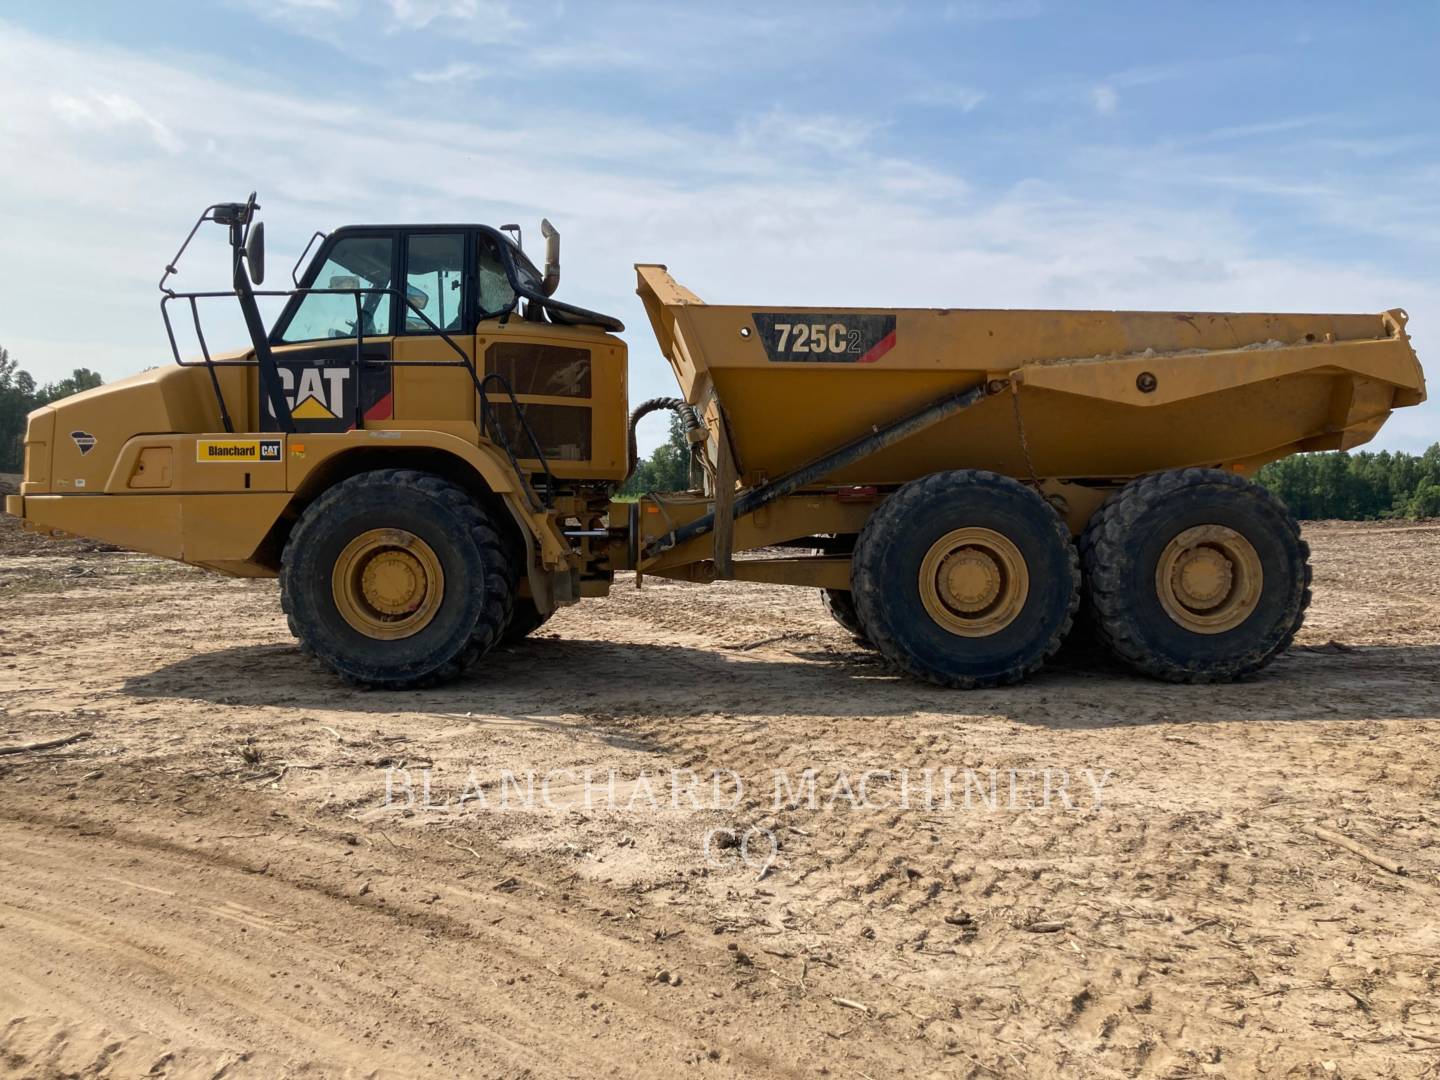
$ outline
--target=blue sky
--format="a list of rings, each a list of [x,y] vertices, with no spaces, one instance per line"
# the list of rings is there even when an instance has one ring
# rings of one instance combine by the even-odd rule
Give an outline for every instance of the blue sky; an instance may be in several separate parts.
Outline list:
[[[633,401],[674,389],[634,295],[633,262],[660,261],[701,296],[717,302],[1224,310],[1406,310],[1421,359],[1440,355],[1439,7],[1433,4],[1064,4],[1035,0],[967,0],[930,4],[515,4],[494,0],[235,0],[219,3],[69,3],[0,13],[0,340],[42,379],[84,363],[113,378],[167,359],[154,281],[200,206],[260,189],[278,278],[313,229],[371,220],[521,221],[532,238],[545,214],[565,233],[563,298],[620,315],[630,327]],[[1440,405],[1399,412],[1374,445],[1417,450],[1440,438]],[[185,285],[215,284],[196,265]]]

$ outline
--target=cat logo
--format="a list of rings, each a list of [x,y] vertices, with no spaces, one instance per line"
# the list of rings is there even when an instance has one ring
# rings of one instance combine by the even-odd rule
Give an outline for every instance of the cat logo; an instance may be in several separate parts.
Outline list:
[[[355,427],[360,417],[367,421],[389,419],[393,416],[392,384],[388,348],[368,354],[363,364],[355,365],[353,348],[332,346],[319,355],[308,355],[303,358],[277,358],[279,388],[290,410],[296,432],[343,432]],[[277,430],[279,425],[265,393],[264,425],[266,430]]]
[[[293,419],[300,421],[336,421],[347,414],[347,405],[351,398],[348,384],[353,371],[348,367],[295,367],[281,366],[278,370],[283,391]],[[267,410],[273,419],[273,411],[267,406]]]

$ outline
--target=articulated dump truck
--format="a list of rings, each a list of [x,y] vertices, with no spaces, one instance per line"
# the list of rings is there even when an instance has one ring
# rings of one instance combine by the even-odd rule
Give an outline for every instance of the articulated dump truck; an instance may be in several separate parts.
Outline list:
[[[175,363],[40,409],[29,417],[23,487],[6,505],[32,531],[84,535],[236,576],[279,576],[283,608],[302,647],[347,681],[401,689],[451,678],[543,624],[560,607],[608,593],[619,570],[698,582],[732,578],[819,590],[831,614],[859,641],[911,676],[958,689],[1000,685],[1035,672],[1072,631],[1097,639],[1140,673],[1178,682],[1231,680],[1260,669],[1290,644],[1310,598],[1308,551],[1287,508],[1250,479],[1262,464],[1296,452],[1348,449],[1371,439],[1393,409],[1424,400],[1424,379],[1399,309],[1371,315],[708,306],[659,266],[638,265],[639,294],[682,394],[627,410],[627,352],[618,320],[559,301],[559,237],[546,221],[543,270],[526,258],[516,226],[418,225],[346,227],[324,236],[290,289],[264,290],[263,234],[253,197],[207,208],[161,279],[162,311]],[[674,410],[689,441],[691,491],[613,498],[636,464],[635,422],[656,409]],[[231,287],[215,292],[179,292],[172,286],[181,254],[208,222],[229,231]],[[239,307],[251,342],[243,351],[213,353],[203,334],[200,302],[222,297]],[[200,356],[182,360],[176,324],[198,337]],[[260,301],[282,309],[267,327]]]

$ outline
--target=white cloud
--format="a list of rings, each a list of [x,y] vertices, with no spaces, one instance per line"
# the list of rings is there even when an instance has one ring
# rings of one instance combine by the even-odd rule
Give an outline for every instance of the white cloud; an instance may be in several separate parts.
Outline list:
[[[983,91],[965,85],[955,84],[934,83],[917,89],[907,94],[904,99],[907,103],[926,106],[952,109],[967,113],[972,111],[985,101],[988,95]]]
[[[518,24],[509,4],[503,0],[384,0],[393,20],[392,27],[415,31],[423,30],[435,24],[438,29],[453,30],[463,27],[468,31],[480,30],[485,38],[497,38]]]
[[[148,112],[131,98],[123,94],[111,92],[92,92],[80,95],[56,92],[49,99],[50,110],[65,125],[76,130],[88,132],[113,132],[121,129],[136,128],[146,133],[155,146],[169,154],[178,154],[183,148],[183,143],[167,125]]]
[[[437,69],[412,72],[411,78],[417,82],[430,85],[470,82],[482,77],[483,72],[477,65],[458,61]]]
[[[588,38],[570,42],[547,42],[522,47],[523,58],[522,67],[527,72],[562,70],[571,72],[582,71],[612,72],[618,70],[671,67],[677,65],[677,58],[658,50],[648,50]]]
[[[1115,115],[1120,102],[1121,91],[1141,88],[1184,79],[1214,80],[1223,78],[1226,72],[1257,64],[1261,59],[1252,54],[1236,53],[1221,61],[1205,60],[1136,66],[1112,73],[1091,84],[1063,80],[1034,87],[1027,96],[1036,101],[1057,104],[1070,104],[1077,98],[1087,102],[1099,116]]]
[[[1037,0],[956,0],[942,8],[942,15],[946,20],[968,22],[983,22],[1028,19],[1037,17],[1044,13],[1044,5]]]
[[[524,27],[524,20],[515,15],[508,0],[226,0],[287,31],[322,42],[346,54],[368,62],[384,63],[375,38],[377,30],[387,35],[414,34],[439,34],[452,40],[471,43],[494,43]]]
[[[1096,113],[1102,116],[1108,116],[1115,113],[1119,102],[1118,92],[1110,85],[1099,85],[1091,88],[1091,102]]]
[[[878,129],[877,123],[856,118],[821,114],[798,114],[776,106],[764,114],[745,120],[738,129],[743,143],[761,155],[783,157],[812,153],[817,150],[830,155],[849,155],[863,147]]]
[[[474,0],[385,0],[396,23],[414,29],[422,29],[442,15],[451,18],[469,19],[475,17],[477,6]]]
[[[203,61],[163,63],[115,48],[66,45],[0,25],[0,143],[8,152],[0,183],[6,249],[24,255],[0,261],[0,337],[42,381],[83,363],[112,378],[169,357],[156,309],[158,273],[202,205],[260,189],[277,282],[313,229],[376,220],[462,220],[535,222],[548,215],[565,234],[563,298],[624,317],[632,356],[631,396],[638,399],[674,390],[634,293],[633,262],[664,261],[695,292],[713,302],[899,306],[1154,308],[1165,310],[1378,310],[1404,303],[1421,347],[1440,355],[1440,283],[1342,256],[1291,257],[1256,249],[1251,227],[1216,196],[1165,199],[1174,177],[1085,198],[1056,183],[1024,182],[996,190],[972,186],[962,174],[887,148],[886,129],[861,119],[774,108],[727,127],[668,126],[574,107],[556,113],[497,98],[466,111],[478,120],[435,120],[401,95],[364,103],[275,93]],[[217,230],[184,263],[182,283],[194,289],[223,284],[224,256]],[[1386,441],[1416,449],[1434,438],[1434,407],[1399,417]],[[1111,163],[1123,178],[1170,166],[1168,151]],[[75,327],[71,282],[82,267],[87,319]],[[216,307],[215,344],[238,338]],[[102,344],[79,337],[93,326],[105,326]],[[155,154],[166,136],[185,153]]]

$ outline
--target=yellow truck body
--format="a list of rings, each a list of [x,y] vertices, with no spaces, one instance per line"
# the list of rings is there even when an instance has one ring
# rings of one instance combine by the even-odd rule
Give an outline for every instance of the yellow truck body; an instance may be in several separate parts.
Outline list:
[[[639,291],[661,347],[690,403],[704,409],[714,425],[722,411],[743,487],[798,467],[837,444],[951,391],[993,380],[1010,380],[1016,387],[827,477],[837,484],[898,484],[943,468],[983,468],[1018,477],[1116,479],[1190,464],[1253,469],[1270,460],[1301,451],[1350,449],[1371,439],[1394,409],[1424,400],[1424,379],[1400,310],[1376,314],[1273,314],[951,309],[835,309],[708,305],[672,279],[663,266],[641,265]],[[799,353],[792,348],[801,329],[806,330]]]
[[[1291,639],[1309,599],[1307,553],[1289,514],[1247,478],[1264,463],[1298,451],[1347,450],[1371,439],[1393,410],[1425,400],[1425,382],[1400,309],[1370,315],[787,307],[705,304],[657,264],[637,265],[640,298],[684,398],[660,403],[682,415],[691,454],[691,490],[611,500],[633,468],[635,415],[627,422],[627,354],[617,320],[558,302],[558,236],[548,224],[544,275],[500,231],[483,226],[355,226],[326,238],[273,328],[260,325],[252,282],[263,279],[263,243],[250,202],[210,206],[200,218],[230,228],[234,290],[178,295],[161,280],[167,303],[238,297],[253,347],[149,371],[40,409],[28,418],[23,485],[5,507],[34,531],[79,534],[240,576],[279,576],[292,627],[335,670],[358,681],[399,687],[457,674],[500,640],[518,639],[564,605],[607,592],[617,570],[702,581],[735,578],[820,588],[840,622],[908,672],[952,686],[996,685],[1033,671],[1068,632],[1084,578],[1102,634],[1129,663],[1165,678],[1231,678],[1267,664]],[[317,332],[304,314],[310,304],[343,316]]]

